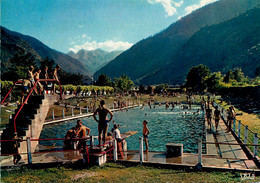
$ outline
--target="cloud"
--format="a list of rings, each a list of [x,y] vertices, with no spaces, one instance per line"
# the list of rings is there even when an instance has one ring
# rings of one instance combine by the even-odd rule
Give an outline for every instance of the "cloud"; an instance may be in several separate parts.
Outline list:
[[[78,28],[83,28],[85,26],[81,24],[80,24],[76,26],[78,26]]]
[[[210,3],[212,3],[217,1],[219,0],[200,0],[199,4],[195,4],[187,7],[185,9],[186,13],[189,14],[195,10],[200,8]]]
[[[89,50],[94,50],[99,48],[108,51],[121,50],[125,50],[129,48],[133,45],[132,43],[119,41],[116,42],[111,40],[108,40],[104,42],[88,41],[83,44],[79,45],[74,45],[74,47],[70,48],[69,47],[69,51],[72,51],[76,53],[80,50],[82,49]]]
[[[183,3],[183,0],[182,0],[178,2],[176,2],[172,0],[146,0],[149,2],[147,3],[154,4],[160,3],[163,6],[165,11],[166,11],[167,15],[167,16],[171,16],[177,13],[177,11],[176,7],[180,7]]]

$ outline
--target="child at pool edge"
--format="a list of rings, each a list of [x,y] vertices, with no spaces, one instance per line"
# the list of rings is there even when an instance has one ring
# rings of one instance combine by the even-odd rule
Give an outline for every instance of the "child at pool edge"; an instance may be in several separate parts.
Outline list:
[[[150,132],[147,125],[148,123],[148,121],[144,120],[143,123],[143,135],[146,147],[146,151],[144,152],[148,153],[149,148],[148,147],[148,135]]]

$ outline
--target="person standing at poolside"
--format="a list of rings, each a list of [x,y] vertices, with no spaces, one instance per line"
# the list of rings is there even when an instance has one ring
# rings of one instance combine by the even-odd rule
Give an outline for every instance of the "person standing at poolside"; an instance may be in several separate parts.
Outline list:
[[[115,124],[114,125],[113,138],[116,139],[117,143],[117,145],[121,158],[125,159],[124,158],[123,152],[122,145],[124,141],[121,136],[120,130],[118,128],[119,125]]]
[[[231,131],[231,127],[235,118],[235,113],[233,109],[232,110],[232,106],[228,108],[230,109],[227,110],[228,114],[227,121],[227,125],[228,125],[226,133],[230,132]]]
[[[218,106],[216,106],[214,113],[215,123],[216,131],[217,133],[217,130],[219,122],[221,116],[220,109],[219,111]]]
[[[59,69],[60,71],[60,65],[59,67],[58,63],[53,71],[52,75],[53,79],[54,79],[58,82],[59,82],[58,71]],[[55,93],[55,86],[53,81],[52,85],[52,89],[54,95]]]
[[[146,147],[146,151],[144,152],[148,153],[149,149],[148,144],[148,135],[150,132],[147,125],[148,123],[148,121],[144,120],[143,123],[143,135]]]
[[[99,145],[101,145],[101,142],[103,138],[103,143],[105,143],[106,139],[107,132],[108,126],[109,121],[111,121],[113,117],[113,113],[107,108],[105,106],[105,102],[106,101],[102,100],[100,101],[100,105],[98,109],[96,109],[93,115],[93,117],[98,123],[98,133]],[[107,121],[107,116],[109,113],[110,117]],[[99,119],[96,118],[96,116],[98,113]],[[103,137],[102,135],[103,133]]]
[[[211,127],[212,123],[211,125],[212,121],[211,123],[212,118],[211,120],[212,116],[212,108],[211,110],[209,103],[207,109],[206,107],[206,112],[207,122],[210,129],[209,129],[211,132]]]

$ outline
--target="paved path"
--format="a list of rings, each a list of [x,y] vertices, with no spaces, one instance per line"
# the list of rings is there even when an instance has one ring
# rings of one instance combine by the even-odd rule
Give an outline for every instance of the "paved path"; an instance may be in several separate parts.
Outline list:
[[[207,144],[207,154],[216,156],[216,158],[220,158],[224,160],[225,160],[225,164],[230,168],[239,168],[243,167],[245,169],[253,169],[257,168],[255,164],[252,160],[248,160],[247,156],[246,155],[239,145],[227,145],[221,144],[217,145],[211,144]],[[212,132],[209,131],[209,128],[207,124],[205,124],[206,126],[206,141],[209,142],[216,142],[233,143],[237,143],[237,142],[231,132],[226,133],[226,126],[223,120],[221,119],[219,123],[218,130],[217,134],[215,131],[215,123],[213,119],[213,125]]]

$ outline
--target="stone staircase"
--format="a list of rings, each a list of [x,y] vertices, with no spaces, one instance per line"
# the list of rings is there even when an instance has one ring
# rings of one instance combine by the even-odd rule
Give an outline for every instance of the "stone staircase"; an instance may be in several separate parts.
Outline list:
[[[16,120],[16,126],[18,137],[21,137],[25,141],[28,136],[32,139],[39,139],[43,126],[43,124],[47,115],[48,111],[51,106],[52,105],[59,100],[59,96],[55,95],[41,95],[37,96],[30,96],[29,100],[27,105],[26,103],[20,112]],[[14,130],[14,118],[21,106],[18,106],[18,107],[10,120],[9,119],[9,124],[6,129],[5,129],[1,135],[1,140],[9,140],[13,138]],[[2,142],[1,145],[1,154],[10,154],[14,153],[13,150],[12,145],[14,143],[6,142]],[[26,141],[20,143],[19,153],[23,153],[27,152],[27,148]],[[31,144],[31,151],[34,152],[38,144],[38,141],[32,141]]]

